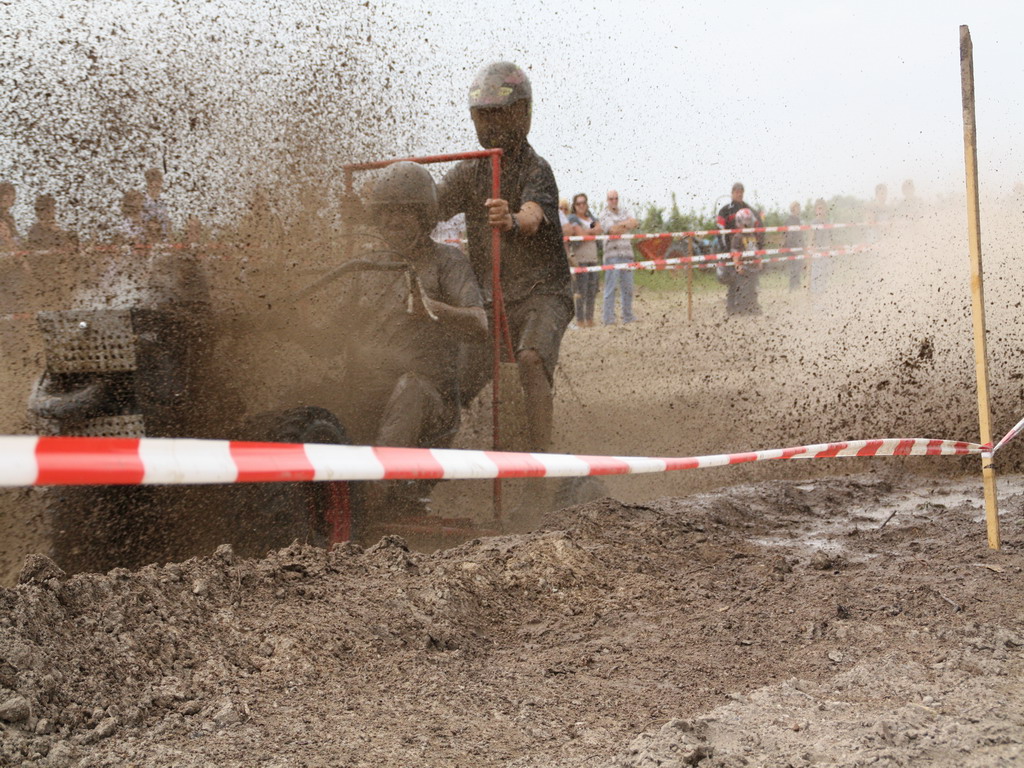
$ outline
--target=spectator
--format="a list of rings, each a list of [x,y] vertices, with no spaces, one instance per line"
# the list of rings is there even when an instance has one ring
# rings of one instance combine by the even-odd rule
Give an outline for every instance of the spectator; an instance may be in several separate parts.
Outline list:
[[[562,228],[562,237],[569,238],[573,237],[575,233],[575,225],[569,223],[569,214],[573,212],[569,210],[569,202],[562,197],[558,202],[558,222]],[[571,251],[569,243],[565,243],[565,257],[569,258]]]
[[[754,207],[744,201],[744,184],[735,181],[731,191],[731,201],[720,209],[717,216],[717,226],[721,229],[736,229],[735,216],[740,210],[749,209],[755,216],[755,227],[763,227],[763,220],[756,212]],[[726,251],[730,251],[731,235],[719,235],[719,246]],[[756,248],[764,248],[764,233],[756,233]]]
[[[199,217],[191,213],[187,218],[183,235],[183,242],[188,245],[195,247],[205,244],[208,238],[206,229]]]
[[[59,229],[56,222],[56,206],[54,197],[49,194],[42,194],[36,198],[34,206],[36,221],[30,228],[26,240],[27,247],[34,250],[65,249],[73,249],[79,244],[76,234]]]
[[[810,267],[810,292],[815,298],[824,295],[833,265],[831,256],[812,259]],[[815,229],[812,233],[811,250],[817,252],[829,251],[832,247],[832,229]],[[824,199],[820,198],[815,201],[812,225],[827,225],[829,221],[829,208],[827,203]]]
[[[114,235],[115,241],[120,244],[139,245],[146,244],[146,230],[143,211],[145,199],[144,194],[138,190],[129,190],[122,195],[121,208],[122,219],[115,229]]]
[[[6,219],[0,217],[0,253],[9,253],[17,250],[17,242]]]
[[[752,233],[735,233],[730,236],[730,261],[720,263],[716,269],[716,274],[720,282],[727,286],[726,303],[727,315],[747,314],[756,315],[761,314],[758,299],[759,275],[761,268],[761,263],[759,259],[742,256],[743,252],[757,249],[757,235]],[[732,215],[733,228],[752,228],[757,222],[757,214],[749,208],[743,208]]]
[[[887,186],[883,183],[879,183],[875,188],[875,195],[874,200],[869,209],[870,223],[873,225],[883,224],[888,220],[889,212],[887,206],[887,197],[888,193]]]
[[[792,292],[800,289],[806,260],[802,258],[803,254],[795,254],[802,257],[788,262],[787,266],[789,289]],[[787,231],[785,234],[783,247],[787,249],[804,249],[806,242],[806,236],[804,231]],[[801,214],[801,204],[795,201],[790,204],[790,215],[785,222],[786,226],[794,227],[802,225]]]
[[[912,219],[918,218],[922,214],[922,210],[920,200],[916,195],[915,185],[912,179],[906,179],[901,186],[901,191],[903,195],[903,199],[898,206],[897,211],[902,218]]]
[[[595,303],[600,273],[596,272],[575,274],[576,324],[582,328],[593,327]],[[572,212],[568,218],[569,223],[575,230],[574,234],[582,236],[593,236],[600,235],[602,231],[601,223],[590,212],[587,194],[579,193],[573,197]],[[583,267],[593,267],[599,264],[597,241],[571,242],[571,263]]]
[[[31,268],[23,252],[18,251],[18,244],[5,217],[0,217],[0,270],[4,276],[0,283],[0,316],[25,310],[33,293],[33,277]],[[17,347],[13,336],[0,333],[0,357],[13,359],[24,354],[24,350]]]
[[[873,242],[877,242],[881,237],[882,231],[889,222],[890,212],[887,206],[887,200],[888,190],[885,184],[879,183],[875,188],[875,197],[868,209],[868,220],[870,227],[868,234],[869,239]]]
[[[9,248],[16,248],[20,240],[16,223],[11,211],[16,199],[16,189],[15,185],[9,182],[2,182],[0,185],[0,219],[6,226],[6,240],[10,243]]]
[[[495,227],[501,232],[501,285],[506,315],[524,393],[532,450],[545,451],[550,444],[553,422],[553,376],[562,338],[573,314],[571,283],[558,216],[558,189],[551,166],[535,152],[528,140],[532,111],[532,88],[524,71],[510,62],[496,62],[480,70],[469,90],[470,113],[480,143],[485,149],[502,148],[501,198],[491,198],[490,159],[463,160],[448,172],[439,187],[440,217],[446,219],[461,211],[466,213],[470,262],[486,299],[491,301],[492,283],[491,234]],[[483,350],[463,377],[463,401],[474,396],[489,378],[488,351]]]
[[[257,186],[253,191],[248,207],[238,224],[238,238],[240,246],[247,250],[283,250],[285,243],[285,233],[284,224],[272,205],[268,191],[263,186]],[[249,258],[247,253],[244,258]]]
[[[633,311],[634,284],[632,270],[609,270],[606,275],[603,298],[603,322],[606,326],[616,323],[615,296],[617,286],[621,295],[623,324],[636,321]],[[600,227],[609,235],[622,235],[634,230],[639,223],[630,211],[620,206],[618,192],[610,189],[607,194],[607,206],[599,220]],[[609,240],[604,248],[605,264],[625,264],[634,261],[632,245],[629,240]]]
[[[327,225],[322,211],[328,206],[323,186],[310,182],[299,189],[296,202],[289,217],[288,238],[289,250],[299,251],[317,249],[319,244],[324,242],[327,231]]]
[[[558,206],[559,210],[559,220],[562,231],[563,238],[579,235],[578,227],[569,221],[570,208],[569,201],[560,197]],[[571,287],[574,305],[580,300],[580,296],[578,284],[578,275],[571,273]],[[572,254],[572,242],[563,242],[566,258],[571,269],[577,265]],[[567,327],[571,330],[579,328],[574,319]]]
[[[162,172],[155,167],[145,171],[146,194],[143,202],[142,223],[149,242],[159,242],[167,240],[171,233],[171,222],[166,204],[161,198],[164,180]]]

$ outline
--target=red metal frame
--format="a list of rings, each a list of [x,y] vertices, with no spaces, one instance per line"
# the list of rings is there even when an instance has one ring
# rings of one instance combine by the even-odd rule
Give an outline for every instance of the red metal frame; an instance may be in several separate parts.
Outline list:
[[[492,428],[492,441],[494,450],[501,450],[499,406],[500,402],[500,366],[502,358],[502,339],[506,341],[507,353],[510,363],[515,361],[510,331],[504,309],[503,294],[500,281],[500,230],[494,226],[491,239],[492,261]],[[346,164],[343,168],[345,193],[350,196],[353,192],[353,172],[381,169],[397,162],[407,161],[425,164],[456,161],[466,159],[490,158],[491,170],[491,197],[496,199],[501,197],[500,181],[502,149],[491,149],[475,151]],[[494,483],[493,498],[495,518],[500,520],[502,515],[501,492],[501,479],[495,478]]]

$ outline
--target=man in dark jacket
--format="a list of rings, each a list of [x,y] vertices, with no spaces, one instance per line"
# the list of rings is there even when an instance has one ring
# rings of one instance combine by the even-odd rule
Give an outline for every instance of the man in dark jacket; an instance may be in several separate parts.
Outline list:
[[[720,209],[717,216],[717,226],[721,229],[732,229],[737,228],[735,221],[736,214],[741,210],[748,209],[755,214],[756,222],[756,227],[763,227],[763,221],[756,208],[744,201],[744,184],[737,182],[732,186],[731,201]],[[719,235],[719,243],[723,251],[728,249],[732,238],[728,235]],[[756,233],[756,240],[759,248],[764,248],[764,233]]]

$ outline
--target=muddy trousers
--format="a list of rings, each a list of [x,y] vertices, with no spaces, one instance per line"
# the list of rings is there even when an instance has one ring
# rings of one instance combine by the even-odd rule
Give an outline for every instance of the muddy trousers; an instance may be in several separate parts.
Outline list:
[[[433,383],[419,374],[409,373],[402,375],[394,387],[383,412],[375,443],[379,446],[423,447],[448,447],[458,429],[459,419],[458,396],[445,398]]]
[[[749,270],[738,274],[732,266],[725,268],[730,271],[727,274],[727,281],[726,308],[727,314],[756,314],[760,313],[758,298],[759,274]]]

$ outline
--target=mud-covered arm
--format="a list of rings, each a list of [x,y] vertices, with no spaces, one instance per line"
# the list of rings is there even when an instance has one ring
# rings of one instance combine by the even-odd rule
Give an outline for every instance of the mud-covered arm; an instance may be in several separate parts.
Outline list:
[[[482,341],[487,339],[488,323],[485,311],[481,306],[473,307],[460,307],[447,304],[441,301],[423,297],[423,304],[437,317],[437,321],[448,326],[453,333],[467,341]]]
[[[486,340],[488,332],[488,321],[483,305],[482,293],[467,257],[458,249],[444,247],[440,270],[440,295],[434,299],[424,297],[424,305],[431,310],[441,323],[445,323],[454,333],[465,340],[474,341]]]
[[[514,232],[514,236],[525,237],[533,236],[545,226],[558,226],[558,190],[554,175],[549,165],[544,159],[534,155],[525,180],[520,197],[520,207],[518,211],[511,210],[507,201],[500,199],[489,199],[485,203],[488,209],[489,223],[504,232]]]

